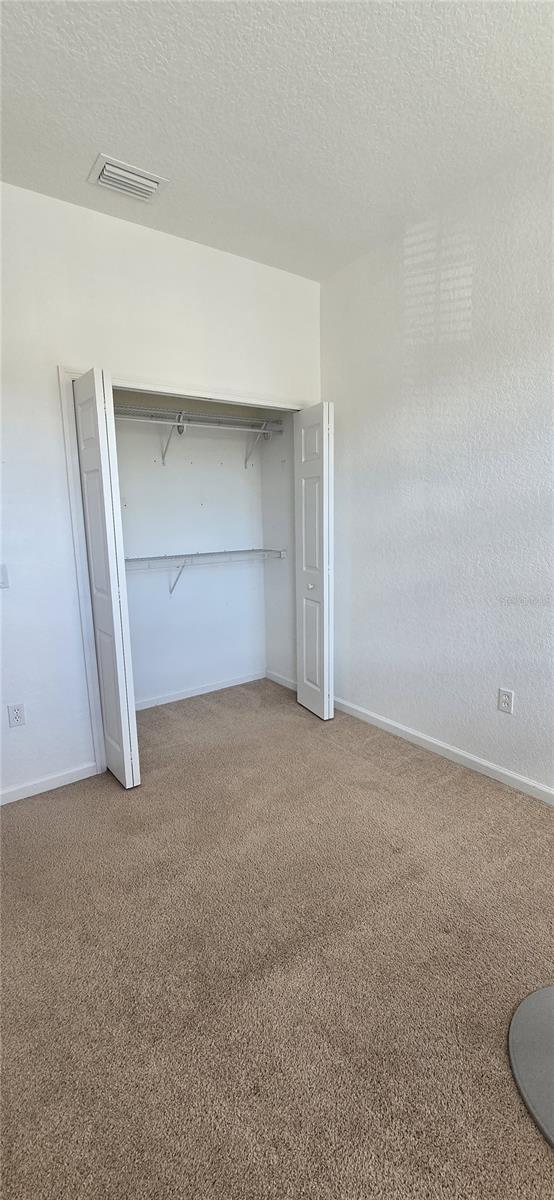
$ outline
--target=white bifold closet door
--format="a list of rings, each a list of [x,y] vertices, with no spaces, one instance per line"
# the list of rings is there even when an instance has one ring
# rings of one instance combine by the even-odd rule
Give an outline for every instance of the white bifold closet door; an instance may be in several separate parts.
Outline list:
[[[94,628],[107,766],[125,788],[139,785],[140,775],[130,640],[112,392],[109,376],[99,369],[92,369],[74,382],[75,414]]]
[[[300,703],[324,720],[332,718],[334,713],[333,652],[333,405],[327,401],[296,413],[294,419],[296,581],[297,647],[297,698]]]

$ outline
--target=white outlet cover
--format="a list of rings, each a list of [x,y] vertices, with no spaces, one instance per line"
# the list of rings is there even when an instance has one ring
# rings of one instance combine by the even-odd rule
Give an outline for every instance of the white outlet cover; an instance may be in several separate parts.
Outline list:
[[[497,706],[499,711],[513,716],[514,706],[514,691],[510,689],[500,688],[499,687],[498,692]]]
[[[19,727],[25,725],[25,709],[23,703],[11,705],[7,705],[9,726],[11,728]]]

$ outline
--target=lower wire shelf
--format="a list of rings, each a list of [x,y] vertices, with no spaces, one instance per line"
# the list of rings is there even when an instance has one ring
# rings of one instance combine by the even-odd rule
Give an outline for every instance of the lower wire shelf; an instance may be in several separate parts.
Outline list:
[[[168,569],[177,571],[176,576],[169,586],[169,594],[173,593],[186,567],[198,565],[218,565],[229,562],[252,561],[270,559],[285,559],[288,552],[284,549],[256,548],[215,551],[197,552],[181,554],[158,555],[131,557],[125,559],[127,570],[133,571],[142,570]]]

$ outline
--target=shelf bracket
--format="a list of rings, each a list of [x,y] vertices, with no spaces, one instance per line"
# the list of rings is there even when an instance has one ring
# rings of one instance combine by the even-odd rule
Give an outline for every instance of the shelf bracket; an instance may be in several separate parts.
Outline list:
[[[169,586],[169,594],[172,595],[179,582],[180,579],[186,565],[186,560],[184,559],[179,568],[176,576],[173,582]]]
[[[178,416],[176,423],[172,425],[166,442],[164,447],[162,447],[162,464],[166,466],[166,457],[173,434],[176,428],[179,435],[183,434],[186,428],[181,419],[184,413],[180,412]]]
[[[267,422],[264,423],[261,429],[257,434],[254,440],[247,449],[245,458],[244,466],[246,470],[249,462],[260,439],[263,435],[265,439],[269,439],[270,435],[267,430]]]

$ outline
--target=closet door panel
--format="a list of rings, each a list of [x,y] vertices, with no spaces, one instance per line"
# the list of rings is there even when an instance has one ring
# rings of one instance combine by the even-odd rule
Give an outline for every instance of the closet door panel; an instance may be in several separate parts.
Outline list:
[[[109,769],[126,788],[140,784],[140,776],[125,574],[112,395],[109,379],[104,372],[94,369],[74,382],[75,414],[95,639],[107,764]]]
[[[295,413],[295,497],[297,648],[297,698],[300,703],[323,719],[330,719],[334,713],[333,682],[333,526],[332,510],[333,490],[333,409],[331,404],[323,403]]]

